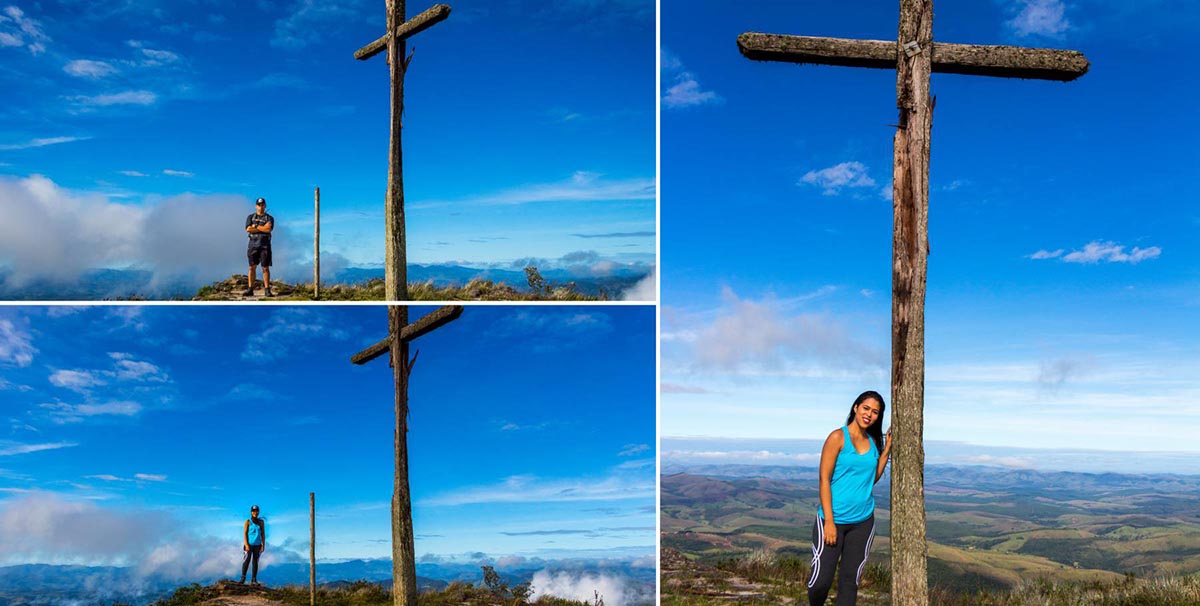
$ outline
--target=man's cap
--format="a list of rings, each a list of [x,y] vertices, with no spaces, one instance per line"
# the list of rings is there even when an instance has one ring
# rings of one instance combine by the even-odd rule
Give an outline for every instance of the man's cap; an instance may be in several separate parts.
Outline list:
[[[251,510],[252,511],[259,511],[259,507],[256,505],[252,505]]]
[[[259,204],[265,205],[266,203],[265,199],[261,197],[260,197],[255,201],[256,205]]]

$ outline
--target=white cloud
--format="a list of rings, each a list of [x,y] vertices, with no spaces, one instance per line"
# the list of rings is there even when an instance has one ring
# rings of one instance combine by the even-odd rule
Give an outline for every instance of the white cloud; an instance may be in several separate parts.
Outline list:
[[[461,488],[453,491],[423,499],[420,504],[428,506],[452,506],[472,504],[576,502],[621,500],[630,499],[653,499],[655,494],[655,483],[652,470],[640,470],[618,469],[606,476],[557,479],[545,479],[530,475],[511,476],[496,484]]]
[[[261,363],[269,362],[287,354],[293,354],[304,349],[318,338],[345,340],[351,336],[345,329],[331,323],[327,313],[317,308],[308,308],[288,307],[274,312],[264,326],[250,335],[241,355],[242,360]]]
[[[21,498],[0,503],[0,562],[36,561],[57,564],[67,563],[78,564],[132,566],[137,576],[179,581],[216,578],[237,569],[239,554],[233,542],[200,536],[189,530],[189,525],[162,511],[102,507],[92,502],[68,499],[52,493],[37,492]],[[270,559],[262,563],[269,569]]]
[[[103,380],[90,371],[72,370],[56,370],[50,375],[49,380],[53,385],[74,391],[83,392],[90,390],[90,388],[106,384]]]
[[[670,51],[664,48],[661,52],[660,66],[664,76],[671,75],[675,83],[666,89],[662,102],[666,108],[681,108],[723,103],[724,99],[713,90],[703,90],[695,74],[686,70],[680,58]]]
[[[619,577],[604,574],[584,572],[553,572],[549,570],[539,570],[533,576],[531,583],[533,590],[530,600],[536,600],[543,596],[552,596],[589,603],[598,602],[596,595],[603,599],[604,604],[614,606],[626,606],[632,596],[627,596],[624,580]]]
[[[652,302],[656,300],[657,278],[657,266],[654,266],[651,272],[639,281],[632,287],[623,293],[623,300],[630,301],[647,301]]]
[[[135,90],[111,94],[92,96],[79,96],[73,98],[84,105],[93,106],[138,105],[146,106],[154,104],[158,99],[158,95],[153,92],[145,90]]]
[[[138,171],[128,170],[122,170],[117,172],[121,173],[120,174],[132,177],[147,177],[148,175],[144,173]]]
[[[134,476],[135,479],[144,481],[163,482],[167,481],[167,476],[163,474],[156,474],[136,473]]]
[[[1065,6],[1062,0],[1017,0],[1017,5],[1021,8],[1014,18],[1006,23],[1019,36],[1037,35],[1051,37],[1058,37],[1069,29],[1071,24],[1065,17]]]
[[[800,465],[807,466],[819,463],[821,453],[788,453],[765,450],[706,450],[702,451],[690,450],[671,450],[662,452],[663,462],[682,463],[723,464],[786,465]]]
[[[102,61],[81,59],[69,62],[64,67],[64,71],[73,76],[92,79],[99,79],[117,73],[118,70],[110,64]]]
[[[168,176],[187,177],[194,177],[193,173],[186,171],[177,170],[171,169],[163,169],[163,174]]]
[[[91,137],[61,136],[63,137],[39,138],[21,143],[0,145],[0,151],[9,151],[36,148],[59,144],[87,140]]]
[[[656,184],[653,178],[639,178],[615,180],[605,180],[601,175],[585,171],[577,171],[565,180],[553,183],[533,184],[457,200],[426,200],[414,202],[409,208],[420,209],[471,204],[480,205],[515,205],[540,202],[619,201],[644,200],[654,200]]]
[[[1156,258],[1161,255],[1161,248],[1156,246],[1146,248],[1134,247],[1127,253],[1124,246],[1110,241],[1094,241],[1087,244],[1081,249],[1064,254],[1064,249],[1059,249],[1052,251],[1040,250],[1028,256],[1028,258],[1038,260],[1059,258],[1062,262],[1085,264],[1110,263],[1123,263],[1136,264],[1142,261]]]
[[[245,234],[241,226],[246,215],[253,210],[252,202],[242,196],[185,194],[138,205],[116,201],[103,194],[65,190],[46,177],[38,175],[17,179],[0,177],[0,200],[4,200],[5,221],[0,222],[0,262],[9,266],[4,285],[9,289],[18,289],[34,282],[68,283],[88,269],[102,267],[133,267],[153,272],[147,295],[179,281],[197,286],[244,271]],[[276,277],[284,277],[292,263],[287,253],[291,240],[289,229],[279,225],[275,233]],[[138,308],[120,307],[121,313],[136,313]],[[72,234],[71,238],[59,237],[64,233]]]
[[[782,302],[772,299],[757,301],[739,298],[730,288],[723,291],[724,305],[711,320],[664,333],[664,341],[680,341],[689,347],[695,371],[706,373],[714,370],[734,374],[748,370],[781,369],[801,359],[806,359],[825,367],[845,369],[882,369],[885,364],[885,353],[860,342],[849,334],[835,318],[818,314],[788,315]]]
[[[618,454],[618,456],[631,456],[649,450],[649,446],[646,444],[626,444]]]
[[[98,404],[93,403],[75,404],[68,404],[60,402],[42,404],[41,408],[48,410],[52,421],[59,424],[79,423],[91,417],[106,416],[130,417],[138,415],[142,410],[142,405],[136,402],[128,401],[117,401]]]
[[[271,46],[293,50],[300,49],[319,39],[322,33],[328,33],[339,24],[355,19],[357,15],[354,5],[338,0],[298,0],[291,6],[285,8],[283,12],[287,16],[276,21]]]
[[[968,455],[956,460],[963,463],[970,464],[997,466],[1019,469],[1034,469],[1034,462],[1031,457],[1021,456]]]
[[[823,195],[831,196],[840,193],[842,188],[876,187],[876,183],[867,173],[867,169],[862,163],[854,161],[839,164],[824,169],[809,171],[800,180],[801,184],[815,185],[823,189]]]
[[[13,47],[25,46],[31,54],[38,55],[44,53],[46,49],[45,44],[51,40],[44,32],[39,22],[26,16],[22,10],[15,6],[7,6],[0,13],[0,46]]]
[[[31,335],[14,324],[11,320],[0,318],[0,363],[7,363],[14,364],[19,367],[26,367],[32,362],[33,356],[38,350],[31,344]]]
[[[11,456],[78,446],[76,443],[68,442],[55,442],[31,444],[0,440],[0,456]]]

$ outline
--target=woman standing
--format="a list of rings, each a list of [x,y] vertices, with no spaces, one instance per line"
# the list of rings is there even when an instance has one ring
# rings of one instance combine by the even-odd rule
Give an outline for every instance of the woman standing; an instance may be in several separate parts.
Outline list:
[[[852,606],[856,605],[858,584],[864,569],[875,531],[873,486],[882,475],[887,465],[891,444],[890,429],[885,442],[882,430],[882,418],[885,407],[881,395],[873,391],[867,391],[856,397],[844,426],[831,432],[823,446],[819,471],[820,508],[813,529],[813,550],[812,571],[808,586],[809,606],[823,606],[833,582],[835,565],[838,571],[838,587],[837,606]]]

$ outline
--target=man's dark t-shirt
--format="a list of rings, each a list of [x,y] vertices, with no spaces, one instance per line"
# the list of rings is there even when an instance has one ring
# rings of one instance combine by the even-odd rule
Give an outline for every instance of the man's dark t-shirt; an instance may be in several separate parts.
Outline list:
[[[249,237],[248,248],[270,247],[271,241],[271,233],[249,232]],[[270,214],[266,213],[260,215],[256,213],[251,213],[246,220],[246,227],[253,225],[260,227],[269,224],[273,224],[274,220]]]

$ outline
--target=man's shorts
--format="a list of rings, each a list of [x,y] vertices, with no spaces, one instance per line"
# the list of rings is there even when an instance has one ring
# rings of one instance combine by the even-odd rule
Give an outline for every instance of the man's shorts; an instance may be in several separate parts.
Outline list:
[[[268,245],[266,246],[254,247],[248,248],[247,254],[249,265],[254,266],[260,265],[265,268],[271,267],[272,263],[271,247]]]

